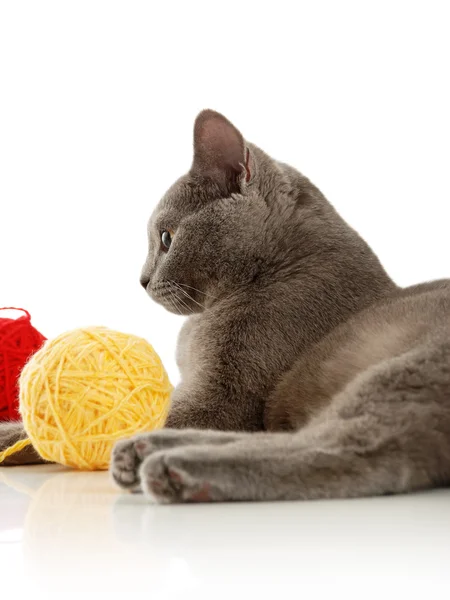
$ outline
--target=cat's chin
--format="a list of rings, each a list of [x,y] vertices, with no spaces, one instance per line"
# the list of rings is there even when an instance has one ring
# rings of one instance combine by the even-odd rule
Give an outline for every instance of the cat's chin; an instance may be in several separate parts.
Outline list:
[[[165,303],[159,302],[166,310],[176,315],[183,316],[189,316],[195,313],[196,312],[200,312],[190,309],[191,308],[179,307],[179,308]]]
[[[172,286],[165,285],[156,287],[147,291],[151,299],[162,306],[171,313],[184,316],[188,316],[196,313],[203,312],[204,308],[192,295],[182,290],[176,289]]]
[[[196,313],[203,312],[204,306],[194,297],[195,289],[190,287],[188,292],[180,286],[182,285],[174,282],[163,281],[152,286],[147,286],[147,292],[151,299],[162,306],[171,313],[186,316]]]
[[[157,303],[162,306],[168,311],[176,315],[189,316],[199,311],[195,310],[195,307],[190,306],[188,302],[182,302],[172,295],[162,296],[164,297],[151,295],[150,297]]]

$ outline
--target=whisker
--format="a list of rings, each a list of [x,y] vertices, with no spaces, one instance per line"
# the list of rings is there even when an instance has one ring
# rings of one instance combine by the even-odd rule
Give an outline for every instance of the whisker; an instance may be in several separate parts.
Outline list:
[[[190,308],[182,298],[177,297],[173,289],[170,289],[170,293],[172,296],[174,301],[176,301],[178,306],[184,307],[188,312],[189,313],[190,312]],[[180,314],[182,314],[181,312],[180,310]]]
[[[222,300],[226,300],[232,297],[236,292],[234,289],[230,294],[225,296],[221,299],[209,293],[204,292],[195,287],[180,283],[172,282],[173,283],[178,286],[186,287],[213,299],[218,301]]]
[[[177,285],[183,287],[191,289],[199,293],[212,298],[216,300],[218,300],[218,298],[209,293],[204,292],[192,286],[186,285],[188,284],[177,283]]]
[[[186,303],[182,298],[177,297],[177,301],[189,312],[191,312],[190,308],[189,307]]]
[[[176,282],[172,281],[170,282],[177,287],[188,299],[194,302],[200,307],[204,310],[204,306],[198,302],[186,291],[181,288]]]
[[[181,312],[179,308],[175,303],[174,295],[171,291],[168,296],[168,298],[173,309],[174,308],[181,316]]]

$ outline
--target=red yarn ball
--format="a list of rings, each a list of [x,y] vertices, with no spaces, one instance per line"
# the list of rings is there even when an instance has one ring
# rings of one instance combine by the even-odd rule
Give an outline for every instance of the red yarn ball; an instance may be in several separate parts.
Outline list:
[[[42,346],[46,338],[31,325],[31,316],[26,310],[6,307],[0,310],[21,310],[26,314],[16,319],[0,318],[0,421],[20,419],[19,408],[19,376],[28,359]]]

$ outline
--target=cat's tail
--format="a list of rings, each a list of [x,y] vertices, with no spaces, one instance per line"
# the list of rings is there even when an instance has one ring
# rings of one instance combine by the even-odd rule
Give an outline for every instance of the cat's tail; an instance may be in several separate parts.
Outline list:
[[[28,438],[22,423],[20,422],[5,422],[0,424],[0,467],[5,466],[12,466],[38,464],[43,464],[47,462],[38,454],[31,444]],[[17,444],[17,450],[12,453],[8,452],[9,448]]]

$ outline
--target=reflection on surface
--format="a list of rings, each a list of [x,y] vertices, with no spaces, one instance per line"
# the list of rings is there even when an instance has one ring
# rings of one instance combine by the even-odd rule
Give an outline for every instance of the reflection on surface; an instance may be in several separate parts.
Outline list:
[[[371,590],[378,593],[388,584],[402,587],[413,582],[415,592],[432,581],[441,585],[450,583],[447,569],[450,546],[450,490],[415,495],[356,500],[295,503],[152,506],[140,495],[121,494],[113,486],[107,473],[70,472],[53,466],[1,469],[0,496],[3,514],[0,523],[0,562],[6,560],[13,570],[23,566],[24,589],[61,597],[61,585],[67,596],[93,597],[106,589],[119,593],[142,593],[144,586],[153,593],[164,593],[164,597],[207,597],[212,588],[229,597],[235,588],[268,591],[294,588],[301,580],[302,590],[332,590],[341,585],[356,597],[364,579],[372,579]],[[15,556],[10,551],[12,546],[17,548]]]

